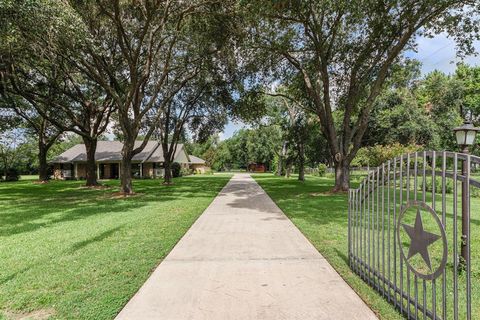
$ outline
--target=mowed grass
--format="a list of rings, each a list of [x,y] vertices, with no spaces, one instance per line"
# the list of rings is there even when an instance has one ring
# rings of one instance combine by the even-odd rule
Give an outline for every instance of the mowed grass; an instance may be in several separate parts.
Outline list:
[[[24,181],[29,180],[31,181],[38,180],[38,175],[21,175],[19,180]]]
[[[348,194],[330,194],[333,184],[333,178],[323,178],[308,176],[305,183],[300,182],[294,177],[287,179],[270,175],[254,175],[256,180],[292,221],[305,235],[368,305],[383,319],[399,319],[403,318],[382,296],[375,291],[350,269],[347,258],[348,244]],[[480,252],[480,231],[478,227],[480,208],[478,199],[472,197],[472,310],[472,314],[476,319],[479,315],[480,299],[480,262],[479,258]],[[447,278],[448,318],[452,318],[452,275],[448,273]],[[461,318],[465,317],[465,296],[462,291],[459,296],[459,305]],[[441,284],[437,284],[437,310],[441,305]],[[352,186],[356,188],[361,180],[361,176],[353,178]],[[459,276],[459,288],[464,289],[464,274]],[[447,266],[447,272],[453,272],[451,262]],[[420,303],[422,300],[422,289],[419,293]],[[431,254],[435,254],[436,248],[432,248]],[[452,256],[450,251],[448,259],[450,261]],[[447,235],[452,233],[449,227]],[[450,198],[447,206],[451,205]],[[423,284],[419,282],[419,288]],[[427,299],[431,296],[429,292]]]
[[[127,199],[111,197],[118,189],[118,181],[105,181],[105,185],[113,187],[106,190],[95,190],[82,188],[84,182],[70,181],[53,181],[46,185],[35,184],[28,180],[11,183],[0,183],[0,318],[19,318],[23,317],[61,319],[112,319],[116,315],[214,198],[231,177],[227,175],[217,176],[178,177],[173,186],[162,186],[160,180],[135,180],[134,188],[138,195]]]

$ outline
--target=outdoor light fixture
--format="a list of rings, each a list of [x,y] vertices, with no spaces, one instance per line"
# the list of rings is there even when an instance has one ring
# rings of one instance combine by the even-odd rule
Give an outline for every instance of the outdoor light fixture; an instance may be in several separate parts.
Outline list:
[[[469,233],[469,195],[468,191],[469,183],[466,179],[462,181],[462,234],[460,268],[465,269],[466,267],[467,260],[469,260],[469,253],[467,247],[467,236]],[[480,129],[473,126],[474,125],[470,122],[466,120],[462,126],[454,128],[457,144],[461,147],[461,152],[468,155],[469,153],[469,146],[473,145],[475,140],[476,134]],[[465,178],[470,169],[465,158],[462,162],[462,174]]]
[[[465,121],[463,125],[459,127],[457,127],[453,129],[455,133],[456,137],[457,144],[461,147],[465,148],[468,146],[473,145],[476,135],[477,131],[480,131],[480,128],[478,128],[474,127],[472,123],[470,122]]]

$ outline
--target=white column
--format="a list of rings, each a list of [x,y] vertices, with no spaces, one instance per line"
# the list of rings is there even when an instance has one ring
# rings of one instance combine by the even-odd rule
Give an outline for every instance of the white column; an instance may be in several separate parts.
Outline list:
[[[77,175],[78,170],[77,165],[79,164],[75,163],[74,162],[74,167],[73,178],[77,179],[78,178]]]
[[[99,181],[100,177],[100,166],[97,162],[97,178]]]
[[[140,178],[144,177],[143,176],[143,163],[141,163],[139,164],[140,168]]]

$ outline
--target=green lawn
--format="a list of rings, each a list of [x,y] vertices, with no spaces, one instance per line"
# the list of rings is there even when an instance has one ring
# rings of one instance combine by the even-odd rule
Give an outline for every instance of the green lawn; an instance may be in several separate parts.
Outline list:
[[[323,178],[308,176],[305,183],[300,182],[294,177],[287,179],[270,175],[254,175],[256,180],[292,221],[305,235],[343,277],[359,294],[382,319],[403,319],[392,306],[351,271],[347,261],[348,207],[346,194],[329,194],[333,186],[333,178]],[[472,198],[472,304],[473,314],[475,318],[479,315],[480,299],[480,244],[478,240],[480,236],[479,220],[480,204],[478,198]],[[452,310],[452,299],[451,278],[447,277],[448,305],[449,310]],[[440,293],[441,285],[437,285],[437,308],[440,309]],[[459,277],[459,287],[464,289],[464,274]],[[357,186],[362,177],[354,177],[353,186]],[[466,315],[461,303],[460,304],[460,314],[462,318]],[[460,301],[465,301],[465,296],[462,291],[459,296]],[[452,264],[448,263],[447,268],[448,272],[452,272]],[[419,297],[421,302],[422,293],[420,281]],[[448,199],[448,207],[451,207],[451,199]],[[449,247],[449,263],[452,255]],[[433,247],[433,256],[437,248]],[[447,234],[451,234],[450,226]],[[437,198],[437,207],[440,202]],[[451,311],[448,318],[452,316]]]
[[[30,180],[30,181],[37,180],[38,180],[39,176],[37,175],[21,175],[20,178],[21,181]]]
[[[17,318],[28,315],[39,317],[51,315],[51,319],[112,319],[120,310],[213,199],[229,179],[230,175],[195,176],[175,179],[175,186],[162,186],[160,180],[136,180],[133,187],[140,195],[125,199],[112,198],[112,194],[118,190],[118,181],[106,181],[105,185],[113,187],[106,190],[96,190],[81,188],[84,182],[70,181],[53,181],[45,185],[35,184],[28,180],[10,183],[0,183],[0,318]]]

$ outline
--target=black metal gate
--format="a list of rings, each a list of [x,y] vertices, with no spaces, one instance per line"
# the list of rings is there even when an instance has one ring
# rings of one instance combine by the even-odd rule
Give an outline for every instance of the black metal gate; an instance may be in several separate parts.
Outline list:
[[[350,267],[366,282],[379,292],[403,314],[409,319],[475,319],[480,317],[479,310],[474,308],[472,314],[472,266],[476,267],[480,263],[477,251],[472,257],[470,242],[479,238],[472,239],[470,226],[472,222],[470,215],[472,193],[478,193],[480,183],[474,179],[474,170],[480,162],[480,157],[443,151],[445,152],[421,152],[398,157],[371,171],[361,183],[358,189],[351,189],[349,193],[348,246]],[[477,274],[480,270],[477,269],[473,280],[474,288],[480,291]],[[474,298],[473,305],[478,308]]]

